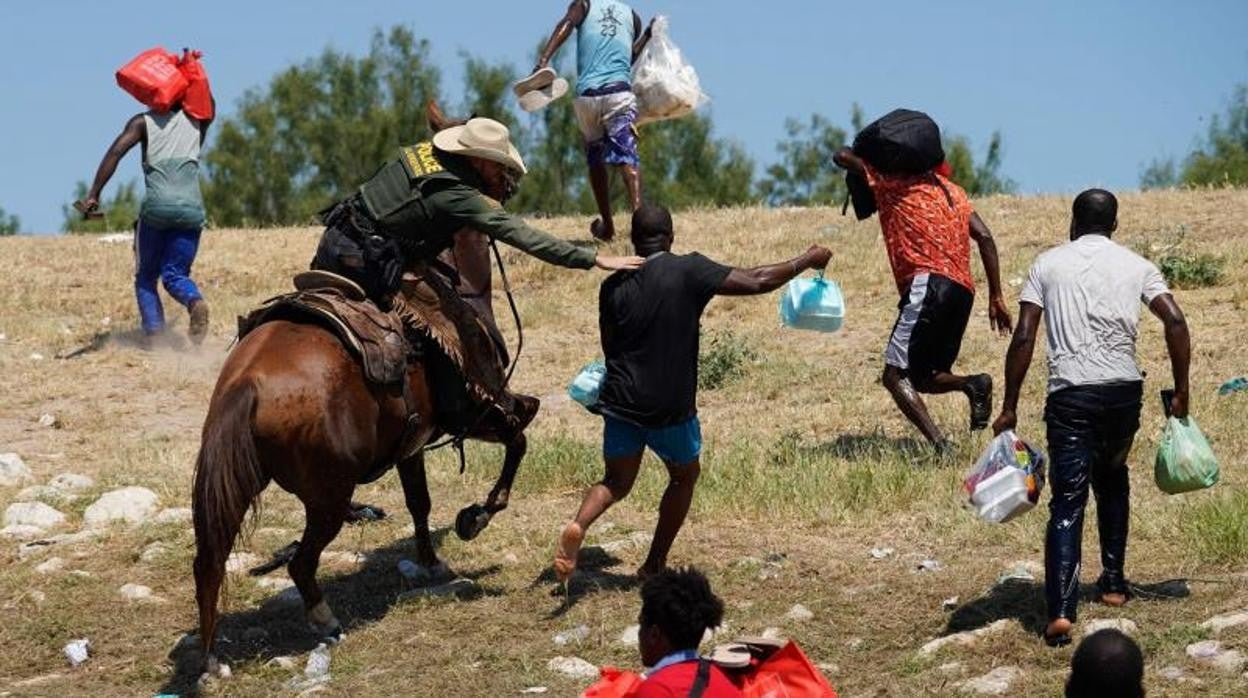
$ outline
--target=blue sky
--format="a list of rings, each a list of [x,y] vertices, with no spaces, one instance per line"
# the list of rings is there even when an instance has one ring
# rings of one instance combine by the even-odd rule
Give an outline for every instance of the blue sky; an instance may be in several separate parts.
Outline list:
[[[1223,111],[1235,83],[1248,81],[1248,3],[1243,0],[990,2],[911,0],[884,2],[697,0],[636,0],[635,7],[646,17],[658,11],[672,16],[673,36],[700,72],[719,134],[738,139],[763,167],[772,160],[786,117],[823,113],[846,126],[851,103],[859,102],[871,118],[899,105],[929,111],[947,132],[967,135],[978,149],[999,128],[1006,138],[1004,170],[1026,192],[1071,192],[1093,184],[1120,189],[1136,187],[1140,170],[1155,156],[1184,155],[1207,129],[1209,115]],[[225,115],[245,89],[263,84],[279,69],[317,54],[326,46],[363,53],[374,28],[404,23],[431,40],[449,97],[457,97],[462,49],[489,59],[527,64],[534,43],[551,28],[566,5],[562,0],[483,0],[445,3],[368,0],[262,0],[141,4],[80,0],[4,1],[0,17],[6,35],[0,49],[0,206],[22,217],[24,231],[51,232],[60,227],[61,208],[78,179],[89,180],[106,147],[138,105],[115,85],[112,72],[134,54],[151,45],[200,47]],[[121,167],[113,184],[141,176],[136,151]]]

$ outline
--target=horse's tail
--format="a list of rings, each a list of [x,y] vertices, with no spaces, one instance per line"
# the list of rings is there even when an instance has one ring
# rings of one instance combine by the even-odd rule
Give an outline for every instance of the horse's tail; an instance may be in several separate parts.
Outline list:
[[[196,462],[192,501],[194,527],[197,539],[205,541],[212,549],[228,551],[238,533],[245,513],[257,499],[266,482],[255,444],[252,422],[256,401],[256,389],[251,383],[245,383],[226,391],[204,426],[201,448]]]
[[[252,424],[257,399],[255,386],[248,382],[229,389],[213,404],[203,430],[202,442],[196,465],[192,498],[194,528],[197,548],[194,566],[201,623],[201,636],[206,651],[211,652],[216,620],[216,602],[224,576],[226,561],[247,511],[256,500],[267,482],[256,448]]]

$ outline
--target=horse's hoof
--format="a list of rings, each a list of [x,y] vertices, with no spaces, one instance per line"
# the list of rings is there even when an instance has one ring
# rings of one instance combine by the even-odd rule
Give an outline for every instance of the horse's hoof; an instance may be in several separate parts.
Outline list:
[[[335,644],[341,640],[343,633],[341,624],[334,615],[326,602],[322,599],[317,605],[307,611],[307,618],[310,631],[317,637],[322,639],[328,644]]]
[[[478,504],[472,504],[459,512],[456,518],[455,527],[456,534],[461,540],[470,541],[476,538],[488,525],[492,516],[486,508]]]
[[[228,664],[219,661],[215,656],[209,655],[205,661],[203,674],[201,677],[201,682],[205,679],[228,679],[232,677],[232,672]]]

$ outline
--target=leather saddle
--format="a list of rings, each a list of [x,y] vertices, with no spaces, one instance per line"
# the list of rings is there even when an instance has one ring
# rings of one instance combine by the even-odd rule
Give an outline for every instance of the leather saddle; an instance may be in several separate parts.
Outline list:
[[[264,323],[277,320],[315,323],[334,333],[343,344],[361,363],[367,380],[384,386],[403,381],[413,348],[405,338],[402,323],[395,315],[383,311],[370,301],[361,287],[349,279],[330,272],[315,270],[300,273],[293,278],[296,291],[271,298],[246,316],[239,316],[238,335],[239,340]]]

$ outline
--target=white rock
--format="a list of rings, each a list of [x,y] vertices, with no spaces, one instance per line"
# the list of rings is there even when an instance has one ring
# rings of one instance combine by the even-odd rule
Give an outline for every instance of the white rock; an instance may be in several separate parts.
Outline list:
[[[256,584],[263,588],[275,591],[281,591],[295,587],[293,581],[286,577],[275,577],[268,576],[255,579]]]
[[[548,692],[548,687],[542,686],[537,686],[526,688],[520,691],[521,694],[544,694]],[[545,403],[545,399],[543,399],[543,403]]]
[[[27,541],[40,537],[44,533],[44,529],[35,526],[27,525],[11,525],[0,529],[0,537],[12,540]]]
[[[961,661],[952,661],[940,665],[937,670],[941,673],[947,675],[959,675],[964,672],[965,666]]]
[[[268,666],[275,666],[287,670],[294,670],[297,666],[297,662],[293,657],[285,656],[278,656],[269,660],[265,665]]]
[[[961,632],[933,639],[921,647],[918,652],[923,656],[931,655],[948,645],[955,645],[961,647],[971,647],[981,638],[997,634],[1004,631],[1012,622],[1008,619],[1001,619],[987,626],[973,630]]]
[[[4,526],[32,526],[42,529],[52,528],[66,521],[64,514],[42,502],[18,502],[10,505],[6,510],[4,516]]]
[[[640,626],[635,624],[627,627],[617,638],[617,642],[626,646],[635,647],[639,645],[639,640]]]
[[[95,483],[91,477],[84,475],[72,473],[61,473],[50,480],[48,484],[56,489],[68,492],[78,492],[92,487]]]
[[[1182,681],[1185,677],[1185,673],[1182,668],[1175,666],[1168,666],[1158,671],[1158,675],[1163,678],[1170,681]]]
[[[159,498],[155,493],[144,487],[131,486],[108,492],[87,508],[84,514],[84,523],[90,527],[100,527],[119,522],[134,524],[142,523],[155,514],[159,507]]]
[[[0,486],[8,487],[26,484],[34,480],[33,475],[17,453],[5,453],[0,455]]]
[[[63,651],[71,666],[76,667],[88,660],[89,656],[89,651],[90,643],[89,639],[81,638],[70,642],[64,646]]]
[[[1037,576],[1043,574],[1043,567],[1037,563],[1030,561],[1021,561],[1015,563],[998,578],[997,583],[1002,584],[1012,580],[1027,582],[1031,582],[1036,580]]]
[[[1186,648],[1186,653],[1188,657],[1199,660],[1205,660],[1213,658],[1222,652],[1221,643],[1215,640],[1208,640],[1189,644]]]
[[[41,353],[37,352],[32,352],[29,356],[30,360],[35,361],[42,361],[45,357]]]
[[[259,561],[259,557],[253,553],[240,551],[231,553],[226,562],[226,569],[227,573],[236,574],[242,573],[256,566]]]
[[[39,417],[38,422],[41,426],[48,428],[60,428],[61,423],[58,417],[49,413],[44,413]]]
[[[143,585],[132,583],[123,584],[117,592],[124,598],[131,601],[135,601],[148,599],[152,597],[152,590],[148,587]]]
[[[1190,644],[1186,649],[1187,655],[1197,661],[1210,666],[1223,673],[1234,674],[1240,673],[1248,662],[1248,658],[1236,650],[1227,650],[1223,649],[1220,642],[1215,640],[1209,640]]]
[[[943,570],[944,568],[943,564],[937,560],[933,559],[924,559],[917,566],[916,571],[921,572],[938,572]]]
[[[801,622],[808,621],[814,618],[814,613],[802,604],[795,604],[786,614],[785,618],[791,621]]]
[[[761,637],[768,639],[774,639],[776,640],[783,639],[783,632],[781,629],[774,627],[767,627],[761,632]]]
[[[548,670],[559,673],[572,678],[581,679],[594,679],[599,677],[600,673],[598,668],[593,664],[578,657],[570,657],[556,656],[549,661],[547,665]]]
[[[1201,624],[1202,628],[1210,629],[1216,634],[1220,633],[1228,628],[1237,627],[1248,623],[1248,611],[1240,611],[1215,616]]]
[[[579,644],[585,640],[590,636],[591,632],[590,628],[586,625],[580,625],[576,627],[556,634],[552,638],[553,643],[558,646],[564,646],[575,643]]]
[[[1013,683],[1022,678],[1024,674],[1022,670],[1015,666],[1005,666],[996,668],[984,675],[962,682],[959,686],[963,692],[973,693],[980,695],[1004,695],[1010,692]]]
[[[54,502],[71,501],[77,497],[47,485],[34,485],[25,488],[18,493],[16,498],[20,501],[49,501]]]
[[[960,601],[960,596],[954,596],[943,600],[942,605],[942,610],[950,611],[956,609]]]
[[[505,564],[512,565],[518,564],[520,561],[519,557],[514,552],[510,552],[503,556],[503,561]]]
[[[894,548],[885,547],[883,548],[873,548],[868,552],[871,558],[878,560],[884,559],[894,554]]]
[[[305,667],[304,675],[310,678],[315,678],[323,676],[328,676],[332,658],[330,649],[326,644],[322,643],[317,646],[309,655]]]
[[[1116,630],[1130,636],[1134,636],[1138,630],[1137,625],[1132,621],[1128,619],[1095,619],[1085,622],[1082,632],[1083,638],[1101,630],[1110,629]]]
[[[640,549],[649,545],[653,538],[652,534],[641,532],[634,532],[627,538],[602,544],[600,547],[603,551],[610,554],[614,554],[632,549]]]
[[[99,235],[95,236],[96,241],[100,243],[111,244],[116,244],[129,243],[133,241],[134,237],[133,233],[111,233],[109,234]]]
[[[32,590],[26,595],[38,606],[42,606],[46,601],[47,597],[45,593],[39,590]]]
[[[159,524],[186,523],[190,522],[193,517],[193,511],[189,508],[167,508],[160,511],[155,518],[155,522]]]
[[[846,642],[846,647],[851,650],[858,651],[866,642],[861,638],[852,638]]]
[[[65,562],[62,558],[56,557],[52,557],[36,566],[35,571],[41,574],[49,574],[63,569]]]
[[[139,557],[140,561],[147,563],[155,562],[164,556],[171,550],[171,546],[165,543],[157,541],[150,544],[144,548]]]

